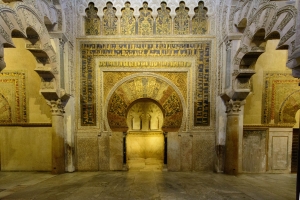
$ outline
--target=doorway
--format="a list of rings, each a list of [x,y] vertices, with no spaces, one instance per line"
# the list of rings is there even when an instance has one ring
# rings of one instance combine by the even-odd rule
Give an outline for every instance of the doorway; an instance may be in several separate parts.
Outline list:
[[[162,170],[163,166],[164,156],[164,137],[163,133],[162,128],[164,117],[163,111],[160,106],[157,102],[151,99],[140,99],[132,103],[127,113],[127,118],[128,130],[126,138],[126,160],[129,170],[147,171],[151,171]]]

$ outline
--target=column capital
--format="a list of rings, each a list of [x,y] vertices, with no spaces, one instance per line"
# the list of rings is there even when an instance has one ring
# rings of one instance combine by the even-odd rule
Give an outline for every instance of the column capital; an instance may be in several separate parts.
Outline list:
[[[61,101],[60,99],[56,100],[47,101],[47,104],[51,107],[50,110],[52,114],[52,116],[63,116],[65,112],[64,110],[64,106]]]
[[[225,103],[226,107],[226,111],[227,115],[230,115],[239,114],[240,108],[241,106],[245,104],[245,101],[243,100],[241,101],[237,100],[233,100],[231,99]]]
[[[64,44],[67,42],[62,38],[58,38],[59,40],[59,45],[60,49],[64,49]]]
[[[225,43],[226,47],[226,51],[231,50],[232,46],[232,40],[227,40]]]

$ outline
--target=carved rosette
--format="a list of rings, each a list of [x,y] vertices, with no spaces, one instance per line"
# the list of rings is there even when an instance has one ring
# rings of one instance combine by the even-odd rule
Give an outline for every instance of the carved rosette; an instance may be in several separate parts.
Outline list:
[[[230,99],[230,100],[226,102],[226,111],[227,115],[238,115],[240,110],[240,108],[243,104],[244,105],[245,102],[243,101],[234,100]]]
[[[65,113],[64,109],[64,105],[62,103],[60,99],[56,100],[47,101],[47,103],[50,107],[50,110],[52,114],[52,116],[63,116],[64,112]]]

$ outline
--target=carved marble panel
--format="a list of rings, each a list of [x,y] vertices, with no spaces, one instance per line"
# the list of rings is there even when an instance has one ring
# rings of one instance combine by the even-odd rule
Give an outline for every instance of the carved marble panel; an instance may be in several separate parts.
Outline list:
[[[182,136],[180,138],[181,158],[180,156],[181,162],[181,171],[190,171],[192,170],[193,152],[192,140],[193,140],[192,136],[191,136],[187,134],[182,134]]]
[[[284,136],[278,137],[279,136],[276,136],[272,137],[272,169],[278,170],[287,169],[288,165],[288,137]]]
[[[100,19],[97,14],[98,10],[98,9],[94,7],[94,3],[90,2],[92,3],[89,3],[89,7],[86,10],[85,27],[85,34],[88,35],[100,35]]]
[[[192,20],[192,33],[195,34],[205,34],[207,32],[208,28],[207,12],[207,8],[205,6],[204,8],[204,3],[201,1],[200,0],[198,8],[195,9],[195,15]]]
[[[99,170],[110,170],[110,138],[109,133],[101,133],[101,136],[98,137],[99,156]]]
[[[135,23],[136,21],[134,15],[133,16],[134,10],[130,7],[130,3],[126,1],[125,6],[122,10],[121,25],[121,34],[124,35],[134,35],[135,33]]]
[[[110,170],[122,170],[123,168],[123,133],[121,132],[112,132],[110,138]]]
[[[99,163],[98,159],[99,155],[98,146],[98,138],[96,137],[77,137],[77,169],[80,171],[92,171],[99,170]]]
[[[215,149],[215,138],[212,136],[206,135],[208,136],[200,135],[193,135],[192,143],[193,149],[193,154],[192,152],[193,158],[193,170],[197,171],[201,171],[206,170],[211,171],[213,168],[213,160]]]
[[[114,8],[112,3],[110,2],[108,2],[106,8],[104,8],[103,25],[103,34],[106,35],[116,35],[117,33],[117,22],[118,20],[115,13],[116,13],[116,9]]]
[[[269,138],[268,151],[269,149],[268,156],[268,171],[276,173],[279,173],[290,172],[291,168],[292,143],[293,132],[293,128],[269,128]]]
[[[161,3],[161,8],[157,9],[158,15],[156,19],[156,34],[159,35],[169,35],[171,33],[171,29],[172,19],[170,15],[170,10],[167,6],[166,8],[167,4],[164,2]]]
[[[167,166],[169,171],[180,171],[181,166],[180,165],[181,161],[180,157],[180,139],[177,132],[169,132],[167,138],[168,136],[167,154],[168,155],[167,160]]]
[[[153,33],[153,22],[152,11],[149,7],[148,9],[148,3],[144,1],[143,6],[140,10],[140,15],[138,19],[138,31],[139,35],[152,35]]]
[[[267,131],[265,130],[244,130],[243,134],[242,159],[242,170],[246,172],[252,172],[256,173],[261,172],[265,172],[266,170],[266,164],[267,159],[266,144]]]
[[[180,35],[189,34],[189,21],[188,8],[185,7],[185,3],[184,2],[180,2],[179,8],[176,9],[176,15],[174,19],[174,34],[176,35]]]

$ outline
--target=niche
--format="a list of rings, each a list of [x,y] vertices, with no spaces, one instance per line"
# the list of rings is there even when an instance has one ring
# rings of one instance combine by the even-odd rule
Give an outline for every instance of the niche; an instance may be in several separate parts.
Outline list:
[[[142,99],[133,103],[131,107],[129,108],[127,116],[128,132],[126,139],[126,148],[127,160],[153,159],[158,160],[163,160],[164,152],[164,138],[162,130],[163,120],[163,114],[162,110],[158,104],[154,101],[150,99]]]

